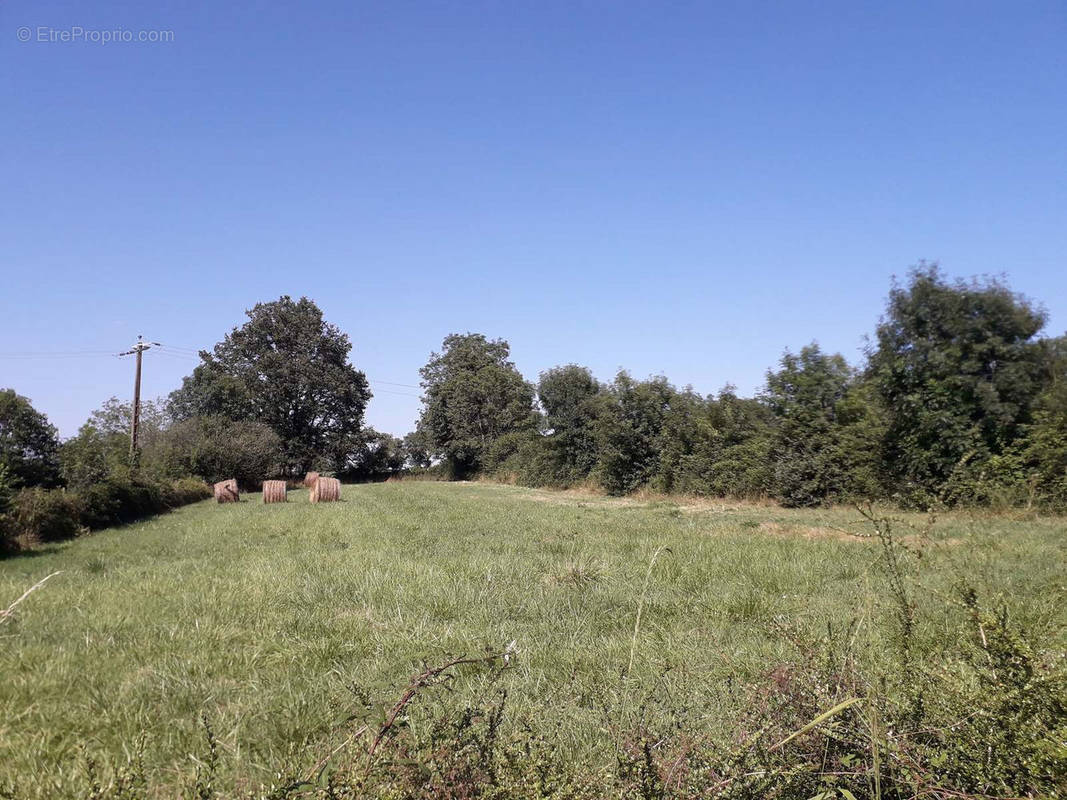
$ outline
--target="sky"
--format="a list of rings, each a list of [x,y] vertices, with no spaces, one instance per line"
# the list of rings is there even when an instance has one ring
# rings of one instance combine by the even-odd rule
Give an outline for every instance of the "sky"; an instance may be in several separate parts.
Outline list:
[[[353,340],[352,361],[371,381],[370,425],[399,435],[411,429],[419,412],[418,370],[449,333],[471,331],[509,340],[516,366],[530,379],[556,364],[583,363],[606,381],[620,368],[712,393],[729,383],[752,395],[784,351],[815,341],[859,364],[891,284],[921,260],[938,261],[951,276],[1003,275],[1011,287],[1045,305],[1051,335],[1067,330],[1067,5],[1063,2],[535,2],[112,2],[95,4],[5,0],[0,14],[0,386],[16,388],[69,437],[106,398],[132,396],[133,361],[114,357],[141,335],[167,345],[145,355],[143,397],[167,395],[196,364],[195,350],[214,346],[256,302],[306,294]]]

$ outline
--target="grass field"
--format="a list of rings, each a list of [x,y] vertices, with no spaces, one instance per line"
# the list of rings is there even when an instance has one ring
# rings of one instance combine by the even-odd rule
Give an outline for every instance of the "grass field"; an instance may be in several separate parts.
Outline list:
[[[311,506],[299,491],[283,506],[263,506],[255,497],[236,505],[197,504],[149,521],[0,561],[0,609],[44,575],[63,571],[20,604],[15,618],[0,627],[0,786],[18,797],[56,797],[82,791],[88,761],[124,760],[145,734],[144,757],[157,795],[187,792],[205,748],[201,714],[210,722],[221,752],[218,783],[227,790],[253,790],[273,782],[282,770],[306,771],[351,723],[344,722],[365,695],[391,703],[422,665],[515,643],[513,665],[494,680],[508,691],[508,719],[546,733],[571,763],[597,765],[613,758],[609,717],[634,715],[652,685],[709,735],[729,738],[734,718],[778,665],[797,659],[798,640],[846,636],[860,660],[873,669],[891,656],[892,613],[877,540],[849,535],[871,530],[854,510],[794,511],[768,505],[603,498],[492,485],[405,482],[345,487],[342,504]],[[923,556],[908,563],[919,609],[915,648],[931,661],[960,634],[963,611],[943,601],[963,575],[984,599],[1002,598],[1024,635],[1053,649],[1065,646],[1067,522],[1059,518],[956,515],[940,518],[929,537],[909,532],[907,542]],[[489,672],[462,670],[444,702],[460,705],[485,693]],[[415,705],[407,721],[416,737],[425,707]]]

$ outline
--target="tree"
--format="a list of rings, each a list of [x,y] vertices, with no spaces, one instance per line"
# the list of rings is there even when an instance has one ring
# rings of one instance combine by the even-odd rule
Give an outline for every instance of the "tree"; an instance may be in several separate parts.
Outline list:
[[[59,457],[63,479],[68,486],[75,489],[81,489],[105,480],[122,469],[128,467],[129,436],[106,434],[88,422],[81,426],[77,435],[65,441],[60,448]]]
[[[112,397],[91,414],[76,436],[66,441],[60,446],[59,459],[63,480],[72,488],[84,488],[113,477],[132,477],[129,458],[132,405]],[[140,428],[141,457],[140,472],[161,476],[165,472],[161,459],[161,446],[167,419],[163,403],[158,401],[144,401],[141,405]]]
[[[446,460],[454,477],[467,477],[485,468],[493,443],[508,434],[532,430],[537,426],[533,406],[533,387],[524,380],[509,358],[510,348],[505,340],[489,340],[482,334],[452,334],[445,338],[440,353],[432,353],[428,362],[420,371],[424,391],[423,408],[418,427],[430,444],[433,456]]]
[[[649,481],[658,470],[662,443],[660,439],[667,415],[678,392],[663,376],[644,381],[635,381],[626,371],[621,371],[598,402],[594,426],[598,462],[595,471],[596,477],[607,492],[618,495],[631,492]]]
[[[770,493],[771,475],[769,451],[775,425],[773,415],[764,403],[754,399],[737,398],[732,387],[728,386],[715,397],[704,398],[690,389],[676,393],[670,402],[658,440],[658,466],[650,485],[659,491],[703,495],[747,497],[764,497]]]
[[[1043,369],[1043,389],[1034,401],[1032,424],[1027,426],[1025,435],[1016,445],[1013,462],[1018,465],[1020,473],[1018,479],[1025,483],[1029,494],[1028,501],[1032,502],[1034,494],[1041,501],[1058,509],[1067,508],[1067,336],[1044,340],[1040,343]]]
[[[596,399],[604,390],[588,368],[570,364],[553,368],[541,374],[537,389],[538,399],[544,411],[544,423],[547,433],[542,444],[545,451],[548,475],[542,475],[543,482],[567,484],[586,478],[596,464],[596,447],[594,429]]]
[[[855,373],[840,354],[827,355],[814,343],[801,349],[799,354],[785,353],[781,358],[779,371],[768,372],[764,400],[778,420],[770,453],[774,466],[773,493],[785,504],[791,506],[809,506],[856,494],[868,494],[873,491],[871,471],[875,469],[881,431],[866,402],[867,396],[859,390]]]
[[[364,432],[362,445],[360,449],[353,457],[345,471],[346,476],[362,480],[382,479],[400,472],[404,469],[407,454],[404,443],[401,439],[390,434],[367,428]]]
[[[404,467],[427,469],[434,463],[432,454],[433,446],[424,430],[417,429],[405,435],[401,444],[401,451],[404,457]]]
[[[734,387],[727,385],[716,398],[708,401],[708,419],[711,435],[701,447],[705,469],[700,459],[696,463],[698,475],[705,476],[701,488],[703,494],[752,498],[767,496],[771,491],[773,473],[770,452],[775,433],[776,421],[765,404],[754,398],[737,397]]]
[[[202,362],[170,398],[170,411],[178,420],[198,416],[214,416],[265,423],[281,438],[287,471],[300,474],[323,457],[337,469],[342,469],[360,445],[363,415],[371,394],[365,375],[347,362],[352,347],[349,339],[339,328],[324,321],[321,310],[306,297],[296,301],[285,295],[276,301],[258,304],[246,314],[250,320],[226,336],[211,352],[200,352]]]
[[[1034,339],[1045,323],[1045,314],[1030,302],[995,280],[949,283],[936,267],[923,264],[912,272],[907,286],[893,285],[887,310],[877,330],[877,347],[870,356],[870,374],[887,410],[886,455],[900,488],[906,493],[919,493],[929,499],[936,497],[956,471],[971,468],[1008,447],[1030,420],[1031,405],[1040,381],[1040,353]]]
[[[8,554],[18,549],[14,523],[12,516],[13,502],[15,493],[12,479],[6,465],[0,462],[0,556]]]
[[[671,388],[671,394],[667,399],[667,404],[660,428],[655,440],[655,448],[658,453],[655,472],[650,476],[649,483],[654,490],[664,493],[680,492],[701,493],[696,485],[701,479],[694,474],[697,469],[697,455],[701,450],[704,443],[712,434],[708,421],[708,405],[704,398],[689,387],[679,392]]]
[[[46,416],[34,409],[29,399],[19,395],[12,389],[0,390],[0,465],[6,467],[11,484],[16,487],[29,486],[53,487],[60,483],[59,465],[57,456],[59,444],[57,429],[48,422]]]

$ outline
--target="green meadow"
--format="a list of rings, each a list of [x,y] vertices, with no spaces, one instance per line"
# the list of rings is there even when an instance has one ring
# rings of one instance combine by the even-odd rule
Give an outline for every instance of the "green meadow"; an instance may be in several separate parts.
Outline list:
[[[655,498],[612,498],[489,484],[402,482],[344,486],[342,503],[311,505],[305,491],[291,491],[285,505],[264,505],[253,494],[234,506],[200,502],[157,518],[36,550],[0,562],[0,609],[48,574],[60,572],[21,602],[0,630],[0,789],[14,797],[85,796],[94,779],[107,783],[115,765],[143,758],[152,796],[183,796],[205,770],[205,722],[218,753],[214,792],[259,794],[288,775],[308,773],[356,727],[361,707],[394,703],[415,672],[457,656],[509,651],[506,669],[459,668],[448,686],[431,687],[404,711],[404,725],[415,739],[426,736],[431,715],[507,692],[505,725],[541,737],[569,763],[595,770],[617,758],[617,726],[650,714],[649,727],[684,715],[686,726],[725,741],[779,668],[804,658],[805,642],[839,642],[867,675],[894,670],[898,624],[880,542],[858,509],[790,510],[771,505]],[[1067,521],[1058,517],[953,513],[935,519],[913,514],[896,520],[903,572],[916,609],[911,645],[920,662],[934,669],[948,650],[968,644],[967,609],[954,600],[962,580],[989,605],[1002,609],[1025,638],[1046,650],[1063,650],[1067,617]]]

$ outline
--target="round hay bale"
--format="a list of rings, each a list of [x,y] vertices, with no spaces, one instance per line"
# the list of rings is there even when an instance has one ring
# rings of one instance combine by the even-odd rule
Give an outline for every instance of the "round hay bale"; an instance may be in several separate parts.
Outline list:
[[[237,483],[235,479],[227,479],[213,485],[214,497],[218,503],[230,503],[239,501],[239,492]]]
[[[319,477],[319,473],[314,471],[309,471],[306,475],[304,479],[304,486],[309,489],[312,488]]]
[[[283,480],[268,480],[263,482],[263,503],[273,503],[286,502],[286,482]]]
[[[319,476],[311,489],[310,496],[311,503],[328,502],[337,502],[340,498],[340,484],[339,479]]]

